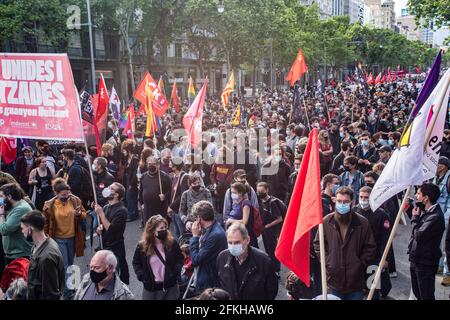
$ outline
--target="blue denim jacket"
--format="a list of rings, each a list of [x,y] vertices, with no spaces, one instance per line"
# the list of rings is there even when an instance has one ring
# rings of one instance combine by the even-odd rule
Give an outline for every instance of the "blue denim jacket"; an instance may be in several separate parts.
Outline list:
[[[354,193],[353,196],[353,200],[355,200],[355,204],[358,204],[359,200],[359,190],[365,185],[364,176],[362,172],[358,170],[359,171],[356,171],[351,184],[350,183],[350,173],[346,171],[340,175],[340,178],[341,182],[340,186],[346,186],[351,187]]]

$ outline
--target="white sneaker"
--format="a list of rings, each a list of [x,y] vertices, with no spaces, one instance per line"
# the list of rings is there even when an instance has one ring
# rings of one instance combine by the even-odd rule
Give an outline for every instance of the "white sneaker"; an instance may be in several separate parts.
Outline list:
[[[390,278],[397,278],[398,277],[397,272],[393,272],[389,274]]]

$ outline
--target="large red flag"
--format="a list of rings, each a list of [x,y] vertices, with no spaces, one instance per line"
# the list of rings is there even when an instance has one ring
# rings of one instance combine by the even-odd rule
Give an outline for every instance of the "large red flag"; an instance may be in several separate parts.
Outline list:
[[[171,98],[173,105],[174,106],[177,113],[179,112],[179,106],[178,93],[176,83],[176,78],[173,85],[173,87],[171,97]]]
[[[2,137],[1,136],[0,141],[1,162],[7,165],[14,161],[16,158],[17,145],[17,141],[16,138],[10,138]]]
[[[98,122],[108,109],[109,105],[109,97],[105,82],[103,76],[101,74],[100,78],[98,90],[98,103],[97,110],[95,116],[95,121]]]
[[[207,76],[202,87],[183,119],[183,125],[189,137],[191,145],[195,148],[201,140],[203,108],[205,103],[207,84],[208,79]]]
[[[322,223],[322,208],[320,176],[318,129],[313,129],[309,135],[308,142],[303,158],[289,206],[286,215],[275,252],[276,258],[291,270],[309,287],[310,285],[310,230]]]
[[[300,49],[295,61],[294,62],[287,76],[286,75],[286,80],[289,81],[291,86],[293,86],[298,79],[300,79],[303,74],[308,71],[308,69],[304,55],[302,51],[302,49]]]
[[[147,103],[146,102],[146,86],[149,86],[153,93],[153,97],[152,104],[154,113],[159,117],[162,117],[169,107],[169,103],[168,101],[148,71],[147,71],[138,87],[135,92],[134,96],[137,100],[143,104]]]

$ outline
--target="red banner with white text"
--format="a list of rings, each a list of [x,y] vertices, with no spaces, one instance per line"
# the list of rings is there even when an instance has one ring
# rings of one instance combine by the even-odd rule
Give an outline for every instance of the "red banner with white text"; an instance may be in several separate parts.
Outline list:
[[[80,118],[78,94],[75,87],[70,63],[66,54],[35,54],[13,53],[0,53],[0,136],[39,139],[83,141],[83,130]]]

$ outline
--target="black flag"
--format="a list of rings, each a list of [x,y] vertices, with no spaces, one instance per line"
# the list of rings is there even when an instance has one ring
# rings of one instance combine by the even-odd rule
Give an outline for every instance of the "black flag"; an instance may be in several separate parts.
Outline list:
[[[82,119],[90,123],[90,124],[94,124],[94,120],[93,107],[90,94],[83,87],[83,89],[80,95],[80,107],[82,115]]]

